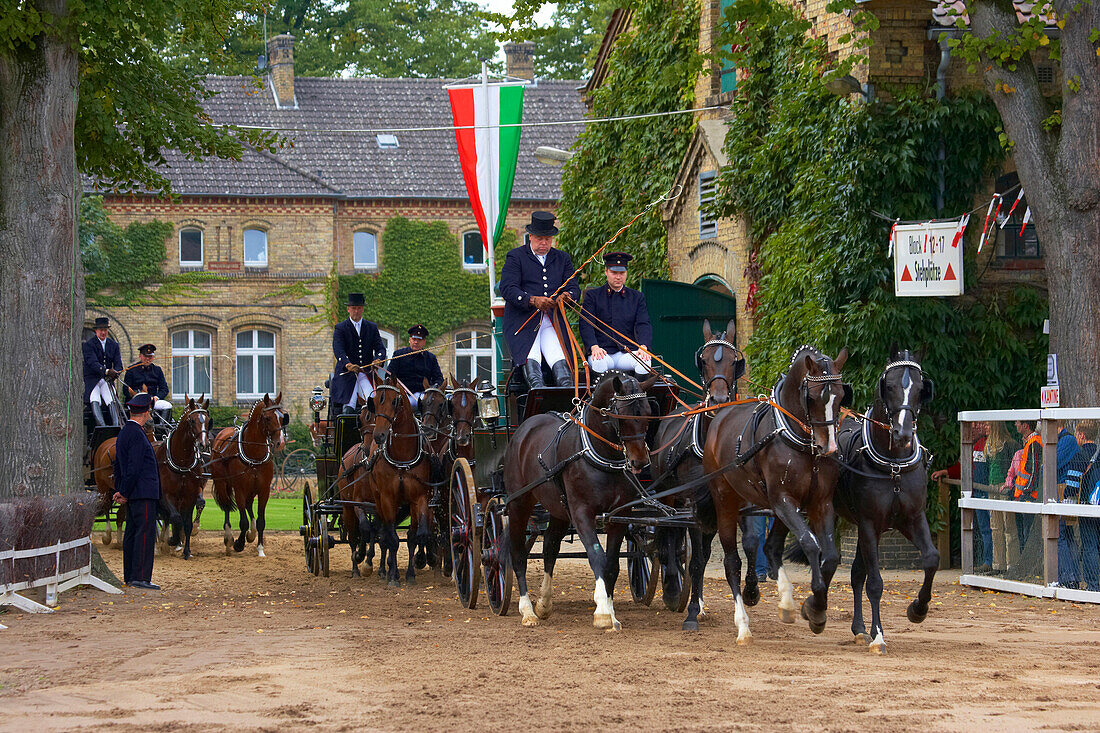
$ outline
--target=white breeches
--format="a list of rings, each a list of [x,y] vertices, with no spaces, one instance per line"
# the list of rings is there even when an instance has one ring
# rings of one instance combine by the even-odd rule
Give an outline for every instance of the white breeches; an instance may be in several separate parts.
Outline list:
[[[352,404],[355,404],[357,396],[362,397],[365,402],[372,396],[374,389],[366,374],[361,372],[356,375],[356,384],[352,399]]]
[[[558,362],[566,358],[550,318],[547,314],[543,314],[541,322],[533,344],[526,359],[540,361],[551,367]]]
[[[626,372],[633,371],[640,375],[648,375],[649,371],[646,366],[651,360],[648,355],[637,356],[631,352],[616,352],[608,354],[604,359],[589,358],[588,362],[593,371],[600,373],[615,369]]]
[[[411,405],[411,407],[415,410],[417,407],[421,398],[423,397],[424,392],[417,392],[413,393],[409,393],[409,398]]]
[[[93,388],[89,396],[89,401],[108,405],[112,404],[114,400],[110,388],[105,380],[101,379]]]

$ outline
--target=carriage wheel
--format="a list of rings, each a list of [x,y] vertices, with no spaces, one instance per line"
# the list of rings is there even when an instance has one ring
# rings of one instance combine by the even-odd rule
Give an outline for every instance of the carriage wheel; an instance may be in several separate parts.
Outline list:
[[[644,533],[639,531],[632,531],[627,534],[626,541],[626,548],[627,566],[629,586],[633,600],[648,606],[654,597],[658,583],[660,569],[659,565],[654,559],[646,542]]]
[[[331,542],[328,516],[323,512],[319,510],[316,513],[318,521],[318,531],[317,544],[319,559],[319,568],[320,574],[324,577],[329,577],[329,562]]]
[[[307,571],[315,575],[319,575],[319,559],[317,551],[317,544],[314,538],[314,532],[316,521],[310,488],[307,483],[303,493],[303,520],[299,530],[303,538]]]
[[[307,473],[308,469],[316,465],[316,455],[312,450],[305,448],[298,448],[287,454],[279,464],[279,473],[276,485],[285,491],[289,492],[293,491]]]
[[[513,580],[513,571],[510,559],[506,554],[506,539],[508,532],[508,518],[505,514],[505,505],[499,498],[493,498],[487,505],[484,516],[484,525],[482,530],[480,559],[485,585],[486,596],[491,609],[497,616],[506,616],[509,611]]]
[[[685,610],[691,595],[691,579],[689,570],[691,557],[691,544],[688,529],[672,529],[673,537],[672,555],[669,559],[669,565],[662,568],[663,579],[662,586],[662,595],[664,603],[669,610],[680,613]]]
[[[471,469],[467,460],[459,457],[455,462],[451,472],[448,495],[449,516],[448,541],[457,590],[463,607],[470,609],[476,608],[481,575],[480,546],[477,535],[474,508],[476,501],[476,489]]]

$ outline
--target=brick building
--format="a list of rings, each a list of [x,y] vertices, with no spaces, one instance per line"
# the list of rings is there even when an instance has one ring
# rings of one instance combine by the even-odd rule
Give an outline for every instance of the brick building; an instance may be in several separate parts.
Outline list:
[[[282,392],[293,413],[303,418],[310,389],[323,382],[331,367],[331,329],[317,317],[324,312],[323,280],[331,274],[379,273],[387,266],[383,229],[391,217],[445,223],[454,236],[454,260],[469,271],[485,271],[481,241],[461,175],[444,79],[344,79],[295,77],[291,36],[279,36],[268,42],[269,73],[258,89],[250,77],[209,77],[207,86],[218,93],[204,105],[213,122],[281,128],[288,144],[275,153],[246,149],[240,162],[211,159],[195,163],[168,151],[164,169],[178,198],[168,200],[149,195],[104,195],[105,206],[115,224],[155,220],[171,222],[164,273],[207,272],[199,291],[169,304],[111,309],[87,308],[86,326],[98,315],[109,315],[126,364],[134,362],[140,344],[154,342],[173,394],[206,392],[219,404],[245,403],[266,392]],[[582,128],[569,125],[524,128],[507,224],[522,239],[522,229],[534,209],[554,209],[560,192],[560,170],[536,163],[534,151],[538,145],[568,148]],[[486,292],[483,317],[431,338],[444,370],[481,378],[491,374],[492,352],[488,342],[489,304]],[[535,80],[525,91],[524,122],[581,120],[585,110],[575,82]],[[517,44],[509,50],[509,74],[531,77],[530,44]],[[409,323],[379,323],[391,349],[402,346]],[[456,333],[475,340],[454,347]]]

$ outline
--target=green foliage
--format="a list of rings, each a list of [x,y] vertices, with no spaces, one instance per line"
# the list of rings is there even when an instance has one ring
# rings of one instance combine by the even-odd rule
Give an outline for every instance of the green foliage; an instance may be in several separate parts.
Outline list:
[[[350,292],[364,292],[366,302],[365,317],[401,337],[413,323],[423,323],[433,338],[474,319],[489,320],[488,276],[463,270],[458,256],[459,246],[457,239],[443,222],[428,223],[396,217],[389,221],[382,235],[383,267],[379,273],[336,276],[336,297],[330,300],[332,310],[329,318],[333,324],[344,317],[344,305]],[[496,249],[498,269],[507,250],[515,246],[515,234],[506,229]]]
[[[538,42],[534,61],[536,76],[559,79],[584,79],[590,71],[612,13],[621,3],[617,0],[569,0],[557,3],[549,28],[531,35]]]
[[[689,115],[621,121],[587,126],[574,147],[574,157],[564,166],[563,193],[558,214],[561,230],[558,245],[572,256],[578,266],[609,239],[633,215],[670,189],[691,139],[693,124]],[[597,117],[668,111],[690,107],[694,100],[694,85],[703,60],[698,51],[699,8],[694,0],[638,0],[629,33],[618,40],[609,59],[610,72],[604,83],[593,95],[593,114]],[[635,287],[641,277],[668,277],[667,235],[656,211],[643,216],[612,245],[635,256],[627,283]],[[581,281],[599,281],[603,271],[598,265],[587,270]]]
[[[821,80],[828,63],[823,42],[805,38],[806,23],[785,7],[766,0],[738,0],[730,11],[747,25],[731,41],[742,46],[738,64],[748,73],[739,85],[725,145],[730,165],[721,172],[717,208],[723,216],[738,216],[749,222],[762,269],[754,331],[747,350],[756,383],[769,386],[786,368],[797,346],[811,342],[833,356],[845,345],[853,352],[844,373],[855,388],[858,406],[865,405],[893,344],[922,353],[922,365],[937,384],[937,400],[925,409],[921,435],[941,466],[953,462],[958,450],[957,410],[1012,407],[1033,401],[1047,347],[1040,328],[1046,313],[1045,296],[1034,290],[980,288],[972,257],[966,257],[966,296],[959,298],[898,298],[893,295],[892,271],[886,245],[891,224],[874,215],[875,211],[914,220],[935,218],[939,147],[942,140],[946,154],[945,215],[970,210],[984,178],[1001,159],[997,112],[986,98],[966,95],[938,102],[920,90],[896,89],[893,102],[857,106],[826,91]]]

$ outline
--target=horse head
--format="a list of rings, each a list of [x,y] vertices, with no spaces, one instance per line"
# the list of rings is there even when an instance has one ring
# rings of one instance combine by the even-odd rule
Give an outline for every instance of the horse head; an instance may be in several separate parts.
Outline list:
[[[658,378],[657,374],[640,383],[634,376],[619,372],[607,372],[596,387],[593,394],[592,405],[600,410],[610,424],[616,440],[622,446],[628,467],[635,475],[650,464],[650,455],[646,439],[647,428],[652,416],[652,409],[646,390],[652,387]]]
[[[440,386],[433,386],[427,378],[423,378],[423,391],[418,407],[421,414],[421,426],[427,430],[426,438],[433,439],[444,431],[449,418],[447,397],[443,390]]]
[[[210,416],[208,410],[209,399],[204,400],[204,395],[197,399],[185,395],[185,408],[178,424],[186,431],[185,435],[193,443],[196,453],[200,453],[208,444],[210,432]]]
[[[916,421],[923,404],[932,400],[934,393],[934,382],[924,375],[918,357],[908,350],[892,349],[891,358],[879,378],[875,398],[877,412],[880,404],[890,426],[890,443],[893,448],[907,449],[911,447],[916,430]]]
[[[448,402],[448,408],[455,431],[454,435],[457,446],[465,447],[471,443],[474,422],[478,415],[477,408],[477,393],[472,387],[469,381],[465,379],[460,382],[451,374],[451,390]]]
[[[845,347],[834,360],[811,346],[802,346],[795,353],[787,373],[782,380],[779,397],[781,406],[796,417],[809,429],[811,445],[815,453],[822,455],[834,455],[837,450],[836,435],[842,407],[851,403],[851,387],[841,382],[841,371],[848,358],[848,352]]]
[[[729,401],[736,392],[736,380],[745,373],[745,360],[742,354],[733,343],[736,333],[735,321],[731,319],[728,323],[725,331],[716,334],[712,331],[709,320],[705,320],[703,326],[704,343],[695,354],[696,365],[703,381],[707,404],[717,404]]]
[[[262,407],[257,413],[261,429],[268,441],[273,441],[276,449],[282,449],[286,442],[286,427],[289,423],[289,413],[281,403],[282,393],[280,392],[273,400],[268,393],[261,399]]]
[[[375,417],[375,423],[373,438],[378,447],[385,445],[393,432],[394,425],[400,414],[403,403],[408,404],[404,391],[392,376],[387,376],[376,388],[369,401]]]

